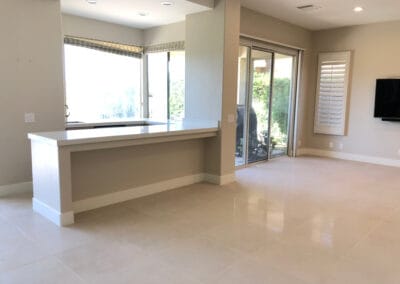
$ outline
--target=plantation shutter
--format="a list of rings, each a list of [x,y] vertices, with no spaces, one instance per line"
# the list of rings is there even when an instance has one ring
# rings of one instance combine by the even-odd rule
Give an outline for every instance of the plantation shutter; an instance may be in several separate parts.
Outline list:
[[[314,132],[320,134],[341,135],[345,135],[345,130],[347,106],[347,101],[351,52],[334,52],[332,53],[320,53],[318,59],[318,72],[317,93],[315,111],[315,115]]]

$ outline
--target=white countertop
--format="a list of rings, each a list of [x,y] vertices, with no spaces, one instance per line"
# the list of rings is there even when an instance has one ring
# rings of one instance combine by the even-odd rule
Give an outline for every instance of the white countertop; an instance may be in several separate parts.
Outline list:
[[[49,132],[29,133],[28,138],[32,140],[48,143],[60,146],[75,145],[79,144],[96,143],[116,141],[145,138],[174,136],[188,134],[204,133],[213,132],[217,132],[219,128],[217,121],[179,121],[177,122],[169,122],[159,125],[135,126],[101,128],[73,130],[59,131]]]

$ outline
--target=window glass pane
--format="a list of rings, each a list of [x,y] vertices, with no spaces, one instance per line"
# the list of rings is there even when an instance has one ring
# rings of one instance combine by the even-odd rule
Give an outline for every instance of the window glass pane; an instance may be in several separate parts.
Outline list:
[[[270,157],[274,157],[283,155],[287,155],[288,151],[289,114],[290,108],[290,102],[292,91],[293,61],[293,56],[275,53],[273,87],[271,122],[271,135],[269,151],[270,149]]]
[[[141,117],[141,59],[104,52],[82,47],[66,44],[65,47],[65,68],[66,90],[66,102],[69,108],[69,113],[68,122],[80,121],[81,122],[97,122],[127,120],[137,119]]]
[[[251,53],[252,61],[252,81],[250,102],[250,107],[248,117],[248,162],[250,163],[268,159],[269,122],[270,112],[269,113],[270,95],[270,90],[272,62],[273,53],[253,49]]]
[[[168,97],[168,55],[166,51],[161,53],[149,53],[147,59],[148,57],[148,79],[149,101],[149,118],[158,119],[167,119],[168,103],[167,99]]]
[[[169,101],[170,105],[170,119],[175,120],[180,120],[184,118],[184,112],[185,90],[185,51],[174,51],[170,53],[170,63],[169,67],[170,71],[170,97]]]

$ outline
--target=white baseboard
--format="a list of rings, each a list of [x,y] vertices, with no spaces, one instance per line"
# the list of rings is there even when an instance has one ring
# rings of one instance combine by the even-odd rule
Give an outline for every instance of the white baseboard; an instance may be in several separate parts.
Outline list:
[[[73,202],[73,211],[77,213],[86,211],[106,206],[126,201],[145,196],[193,184],[201,182],[207,182],[219,185],[224,185],[235,181],[235,173],[222,176],[213,175],[201,173],[202,174],[197,174],[173,179],[125,190],[107,194]]]
[[[34,198],[32,199],[33,209],[33,210],[48,219],[54,223],[59,226],[65,226],[70,225],[74,223],[74,212],[70,211],[71,212],[62,213],[52,208],[46,204]]]
[[[0,186],[0,196],[5,196],[11,194],[22,193],[26,193],[33,192],[33,187],[32,182],[23,182],[25,183],[21,183],[6,185]]]
[[[235,181],[235,173],[222,176],[201,173],[199,174],[191,175],[159,182],[134,188],[126,190],[115,192],[78,201],[73,202],[72,211],[63,213],[58,211],[46,204],[36,198],[32,198],[33,210],[59,226],[64,226],[74,224],[74,213],[78,213],[114,204],[149,195],[201,182],[207,182],[219,185],[224,185]],[[27,182],[25,183],[9,185],[0,187],[0,197],[4,194],[9,194],[19,192],[32,192],[32,182]]]
[[[298,156],[308,155],[315,156],[326,157],[339,159],[355,161],[368,163],[389,166],[396,167],[400,167],[400,159],[393,159],[371,156],[354,154],[350,153],[331,151],[324,150],[311,148],[301,148],[297,151]]]
[[[224,185],[235,182],[236,178],[235,173],[230,174],[221,176],[209,174],[204,174],[204,181],[210,183],[218,185]]]
[[[204,181],[204,174],[194,174],[196,175],[186,176],[169,180],[142,186],[126,190],[115,192],[78,201],[73,202],[73,211],[77,213],[94,209],[114,204],[149,195],[173,189],[197,183]]]

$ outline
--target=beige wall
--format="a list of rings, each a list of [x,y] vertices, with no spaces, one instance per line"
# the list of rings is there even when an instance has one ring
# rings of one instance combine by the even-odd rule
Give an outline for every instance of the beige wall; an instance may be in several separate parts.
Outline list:
[[[185,104],[185,117],[191,119],[198,119],[221,120],[223,62],[224,22],[224,5],[217,5],[216,10],[189,15],[186,18],[186,42],[185,51],[186,55]]]
[[[184,21],[180,22],[158,27],[151,28],[144,30],[144,40],[143,42],[145,46],[149,46],[164,43],[181,41],[185,41],[185,33],[186,25]]]
[[[116,24],[85,18],[75,16],[71,15],[63,14],[62,17],[62,21],[63,31],[65,35],[79,36],[80,37],[97,39],[106,41],[110,41],[127,44],[138,45],[143,45],[144,41],[144,31],[142,30]]]
[[[311,32],[303,28],[257,12],[243,7],[241,9],[241,15],[240,30],[241,34],[248,35],[277,43],[306,49],[310,49],[312,36]]]
[[[223,67],[224,66],[222,88],[222,113],[220,142],[221,156],[221,168],[220,175],[226,175],[235,171],[235,157],[236,135],[237,95],[238,67],[239,42],[240,26],[240,17],[241,9],[239,0],[227,0],[225,4],[225,15],[224,28],[225,26],[224,38]],[[228,120],[230,116],[235,117],[234,122]]]
[[[72,197],[73,201],[82,200],[90,197],[97,196],[113,192],[135,188],[141,186],[181,177],[204,173],[204,140],[193,140],[128,147],[100,150],[80,152],[73,152],[71,159],[72,185]]]
[[[395,159],[399,159],[400,139],[400,123],[385,122],[373,117],[375,89],[376,78],[400,77],[400,58],[399,54],[400,46],[400,21],[351,27],[317,32],[313,33],[313,41],[314,51],[309,85],[310,87],[311,99],[307,107],[308,113],[305,132],[307,132],[306,147],[324,149],[364,155]],[[353,62],[351,80],[351,88],[349,102],[348,132],[346,136],[314,135],[313,130],[314,110],[316,83],[316,63],[318,51],[342,51],[350,49],[353,53]],[[334,142],[334,149],[329,149],[329,141]],[[339,149],[339,143],[343,143],[343,150]]]
[[[242,7],[241,12],[240,30],[241,34],[261,39],[273,43],[304,49],[301,71],[300,88],[298,108],[298,133],[297,138],[300,145],[305,143],[306,136],[303,130],[306,129],[305,123],[306,115],[309,110],[307,107],[310,103],[310,99],[312,99],[312,94],[308,87],[310,68],[312,68],[311,62],[312,50],[312,32],[295,25],[287,23],[275,18]]]
[[[28,132],[59,130],[64,129],[64,108],[62,54],[61,19],[59,2],[52,0],[2,0],[0,12],[0,33],[4,38],[1,44],[0,61],[0,127],[1,131],[0,142],[0,185],[17,183],[31,180],[31,169],[30,150],[27,136]],[[24,123],[24,113],[36,113],[36,123],[28,124]]]
[[[235,120],[228,122],[228,115],[236,116],[236,109],[237,64],[240,14],[240,4],[238,0],[218,0],[214,10],[190,15],[186,19],[186,84],[185,117],[189,119],[205,119],[221,121],[221,132],[219,137],[210,139],[206,143],[206,172],[217,175],[228,175],[234,173]]]
[[[66,35],[70,35],[88,38],[91,38],[128,44],[144,46],[149,46],[164,43],[180,41],[185,41],[185,30],[186,26],[184,21],[163,26],[155,27],[143,30],[121,25],[71,15],[63,14],[62,17],[62,21],[63,33]]]

